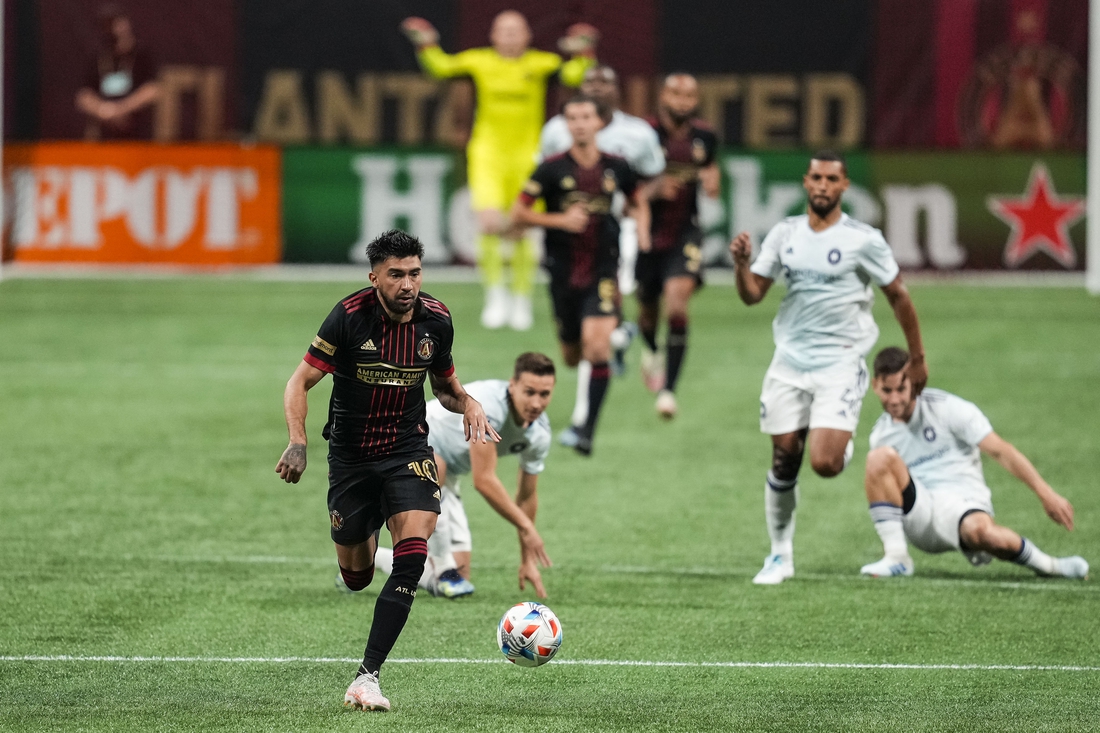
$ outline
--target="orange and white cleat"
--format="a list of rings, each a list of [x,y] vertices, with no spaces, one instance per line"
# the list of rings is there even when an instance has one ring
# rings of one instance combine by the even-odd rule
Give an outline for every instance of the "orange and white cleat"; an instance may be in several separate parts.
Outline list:
[[[658,394],[655,407],[659,415],[666,420],[670,420],[675,417],[677,410],[677,403],[673,392],[663,388]]]
[[[657,393],[661,391],[665,384],[665,369],[663,355],[659,352],[643,349],[641,361],[641,370],[644,382],[647,388],[650,392]]]
[[[358,676],[349,687],[345,695],[344,704],[358,710],[369,711],[390,711],[391,705],[388,699],[381,693],[377,677],[369,673],[363,673]]]

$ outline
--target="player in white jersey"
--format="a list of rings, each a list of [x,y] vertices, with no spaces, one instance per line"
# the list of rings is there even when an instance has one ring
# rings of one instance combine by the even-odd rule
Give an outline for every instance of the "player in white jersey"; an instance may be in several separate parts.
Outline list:
[[[807,442],[813,471],[826,478],[838,475],[853,455],[853,436],[869,380],[864,358],[877,340],[878,330],[871,314],[874,284],[882,289],[904,333],[913,358],[907,369],[917,392],[928,379],[917,315],[889,246],[878,230],[848,217],[839,206],[849,181],[844,160],[834,152],[822,151],[814,155],[802,182],[808,196],[807,213],[780,221],[766,236],[756,261],[749,266],[753,248],[748,233],[740,233],[731,243],[738,294],[748,306],[762,301],[774,281],[782,277],[788,288],[772,325],[776,350],[763,382],[760,413],[761,431],[772,436],[772,461],[765,486],[765,516],[772,547],[763,569],[752,579],[755,584],[777,584],[794,575],[793,546],[798,474]]]
[[[647,179],[655,179],[665,170],[666,160],[657,133],[646,120],[626,113],[619,109],[620,97],[616,72],[609,65],[599,65],[587,70],[580,88],[581,93],[603,103],[611,113],[605,125],[597,134],[596,143],[599,150],[625,159],[640,176]],[[627,295],[635,291],[635,268],[638,252],[637,224],[631,217],[621,217],[620,222],[620,236],[619,291]],[[576,444],[580,428],[587,420],[589,382],[592,364],[583,359],[578,365],[577,390],[571,424],[560,436],[561,443],[570,447]],[[541,161],[569,150],[573,142],[563,115],[559,113],[544,125],[540,138],[539,156]],[[637,330],[633,324],[620,324],[612,336],[614,355],[613,367],[617,374],[623,371],[623,355]]]
[[[470,581],[471,535],[461,497],[460,477],[471,474],[474,487],[499,514],[515,526],[519,534],[521,557],[518,576],[521,591],[529,581],[540,598],[546,596],[538,566],[550,566],[550,561],[535,525],[538,476],[544,469],[551,442],[550,424],[545,412],[551,398],[555,381],[553,360],[543,354],[527,352],[517,358],[511,380],[485,380],[469,383],[466,388],[482,405],[489,422],[501,436],[500,442],[483,446],[466,443],[461,418],[456,422],[436,399],[427,404],[428,442],[434,451],[441,493],[441,512],[434,532],[428,540],[428,559],[420,584],[434,594],[454,598],[474,593],[474,587]],[[519,459],[518,491],[513,500],[496,474],[498,456],[517,455]],[[379,548],[376,555],[376,567],[387,574],[392,564],[392,550]]]
[[[990,562],[992,556],[1026,566],[1040,575],[1085,579],[1089,564],[1079,556],[1053,558],[1014,531],[994,522],[990,489],[985,484],[980,455],[984,451],[1035,492],[1049,518],[1071,531],[1074,527],[1073,507],[1068,500],[1056,493],[1021,452],[994,432],[989,421],[976,405],[943,390],[927,389],[915,396],[907,372],[909,354],[898,347],[888,347],[875,356],[872,386],[885,411],[872,429],[865,482],[871,517],[884,546],[884,558],[862,567],[861,574],[878,577],[914,574],[906,540],[925,552],[936,553],[959,550],[976,566]]]

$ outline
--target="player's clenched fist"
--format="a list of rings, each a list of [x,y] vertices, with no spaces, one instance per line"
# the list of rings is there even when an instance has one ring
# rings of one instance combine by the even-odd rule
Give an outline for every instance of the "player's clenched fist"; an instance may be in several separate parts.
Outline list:
[[[573,204],[560,215],[562,224],[560,228],[571,233],[581,233],[588,227],[589,215],[586,206],[579,202]]]
[[[558,41],[559,49],[564,53],[571,55],[594,55],[596,44],[599,39],[599,31],[593,26],[586,23],[575,23],[568,28],[564,37]]]
[[[291,443],[283,453],[275,469],[282,479],[288,483],[298,483],[306,467],[306,445],[298,443]]]
[[[419,48],[430,46],[437,45],[439,41],[439,34],[435,27],[426,19],[418,17],[409,17],[402,22],[400,27],[403,32],[415,46]]]
[[[747,232],[740,232],[731,242],[729,246],[729,250],[734,260],[735,264],[747,264],[752,255],[752,244],[750,236]]]

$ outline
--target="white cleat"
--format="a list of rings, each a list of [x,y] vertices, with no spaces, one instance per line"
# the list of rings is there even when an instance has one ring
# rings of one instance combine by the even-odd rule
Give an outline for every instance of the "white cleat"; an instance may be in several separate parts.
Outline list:
[[[658,394],[655,407],[658,413],[661,417],[667,420],[674,418],[677,412],[677,403],[673,392],[663,388]]]
[[[529,331],[533,325],[533,310],[531,298],[526,296],[518,295],[513,295],[512,300],[508,323],[511,329],[518,331]]]
[[[897,559],[884,557],[884,558],[874,563],[865,565],[861,568],[860,573],[871,577],[882,578],[900,576],[912,576],[914,572],[914,563],[910,557],[906,557],[902,559]]]
[[[656,394],[664,387],[665,381],[665,370],[663,357],[660,353],[643,349],[641,361],[641,369],[644,382],[648,390]]]
[[[776,585],[794,576],[793,558],[779,554],[767,556],[763,569],[757,573],[752,582],[759,585]]]
[[[1069,556],[1071,557],[1055,558],[1055,566],[1058,574],[1064,577],[1084,580],[1088,578],[1089,564],[1081,556]]]
[[[486,291],[486,300],[481,316],[481,325],[488,329],[500,329],[508,323],[510,314],[510,299],[508,291],[503,286],[491,286]]]
[[[369,711],[390,711],[391,707],[389,700],[381,693],[377,677],[367,672],[359,675],[349,687],[345,695],[344,704],[358,710]]]

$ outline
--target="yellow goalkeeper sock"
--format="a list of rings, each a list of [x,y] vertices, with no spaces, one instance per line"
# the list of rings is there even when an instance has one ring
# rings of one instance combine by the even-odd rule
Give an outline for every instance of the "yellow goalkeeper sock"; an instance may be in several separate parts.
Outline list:
[[[511,290],[513,294],[526,297],[530,297],[533,293],[535,277],[538,265],[535,255],[535,247],[529,238],[523,237],[515,242],[511,260],[512,278]]]
[[[500,235],[481,234],[478,239],[478,264],[483,284],[487,287],[499,286],[503,284],[504,276],[504,263]]]

